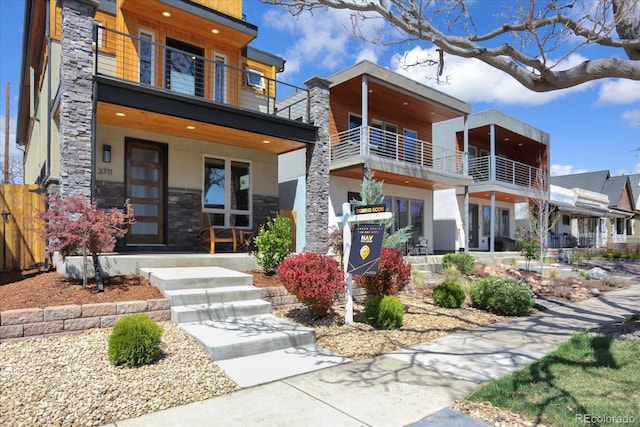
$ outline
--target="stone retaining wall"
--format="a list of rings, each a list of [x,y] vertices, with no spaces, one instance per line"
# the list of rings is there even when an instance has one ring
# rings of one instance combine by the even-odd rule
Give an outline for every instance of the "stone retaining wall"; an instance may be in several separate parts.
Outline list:
[[[281,310],[299,308],[304,308],[304,305],[298,301],[297,297],[289,293],[283,285],[278,287],[272,287],[262,288],[262,299],[271,303],[272,310]],[[354,286],[353,291],[353,298],[355,302],[362,303],[366,300],[366,293],[364,289]],[[344,294],[342,294],[338,297],[338,301],[344,302]]]
[[[155,299],[146,301],[132,301],[109,303],[99,303],[79,305],[71,305],[48,307],[43,309],[39,308],[10,310],[0,312],[0,342],[10,339],[15,339],[31,337],[40,337],[63,334],[78,333],[88,329],[97,328],[112,327],[116,320],[127,315],[138,313],[147,313],[152,320],[159,321],[166,321],[171,319],[169,299]]]

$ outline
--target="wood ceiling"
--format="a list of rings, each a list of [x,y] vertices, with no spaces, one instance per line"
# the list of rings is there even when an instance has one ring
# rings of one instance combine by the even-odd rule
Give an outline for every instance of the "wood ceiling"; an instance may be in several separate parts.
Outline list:
[[[276,137],[229,128],[141,110],[100,102],[97,108],[97,123],[103,124],[193,139],[263,151],[277,154],[281,154],[303,148],[306,144]]]

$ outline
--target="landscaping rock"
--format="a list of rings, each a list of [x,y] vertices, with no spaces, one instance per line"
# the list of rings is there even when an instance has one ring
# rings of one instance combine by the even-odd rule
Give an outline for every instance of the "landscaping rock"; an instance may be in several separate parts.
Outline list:
[[[588,271],[588,273],[593,280],[603,280],[607,278],[607,272],[602,269],[598,267],[595,267]]]

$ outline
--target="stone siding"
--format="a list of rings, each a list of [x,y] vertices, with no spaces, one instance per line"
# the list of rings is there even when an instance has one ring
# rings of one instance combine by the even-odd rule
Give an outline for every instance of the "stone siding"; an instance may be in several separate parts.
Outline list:
[[[117,319],[135,313],[147,313],[154,321],[166,321],[171,319],[169,299],[156,299],[145,301],[134,301],[110,303],[103,303],[49,307],[42,309],[38,308],[14,310],[8,310],[0,312],[0,342],[11,339],[18,339],[28,337],[41,337],[82,331],[94,328],[111,327]]]
[[[201,190],[170,188],[168,192],[168,227],[167,242],[170,248],[181,251],[195,251],[198,247],[197,234],[199,227],[197,214],[201,209]]]
[[[329,110],[330,106],[329,81],[315,77],[306,82],[310,95],[310,120],[318,129],[318,136],[315,144],[307,146],[306,197],[306,221],[305,252],[323,253],[325,251],[329,219],[329,183],[330,159]]]
[[[60,2],[62,7],[62,30],[61,41],[62,59],[60,69],[60,159],[60,196],[64,197],[72,195],[91,197],[92,162],[93,78],[93,35],[94,23],[93,18],[100,3],[96,0],[64,0]]]

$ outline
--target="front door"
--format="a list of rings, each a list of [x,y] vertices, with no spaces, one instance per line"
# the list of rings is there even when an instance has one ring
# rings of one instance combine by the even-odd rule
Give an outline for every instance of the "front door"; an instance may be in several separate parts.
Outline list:
[[[478,240],[479,234],[479,220],[478,222],[479,210],[478,205],[470,204],[469,207],[468,217],[469,223],[469,234],[468,238],[469,248],[478,248],[479,244]]]
[[[165,187],[166,165],[166,145],[153,143],[138,140],[126,139],[126,193],[133,208],[136,222],[131,225],[127,238],[127,243],[131,245],[165,244]]]

